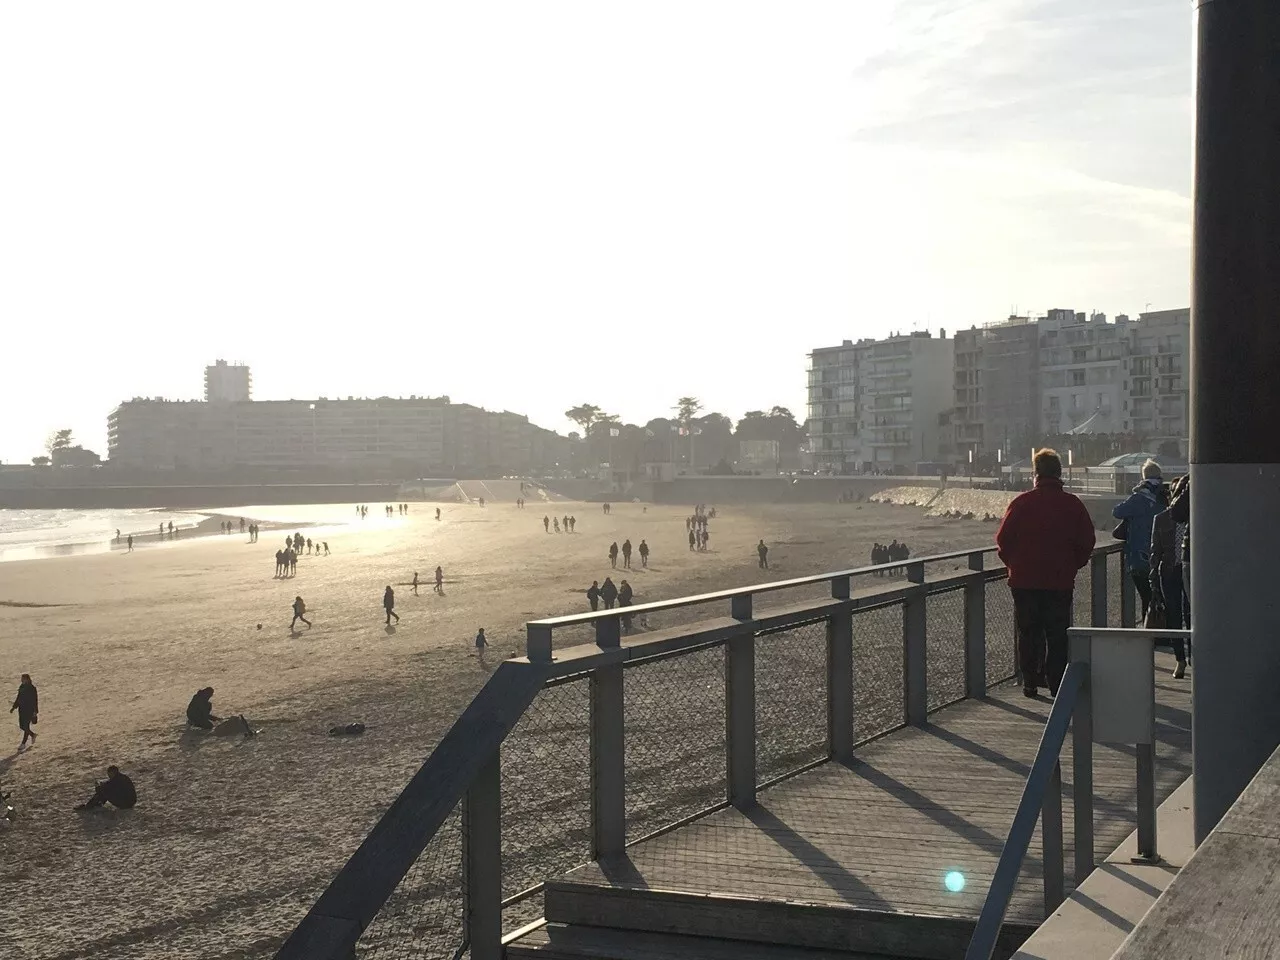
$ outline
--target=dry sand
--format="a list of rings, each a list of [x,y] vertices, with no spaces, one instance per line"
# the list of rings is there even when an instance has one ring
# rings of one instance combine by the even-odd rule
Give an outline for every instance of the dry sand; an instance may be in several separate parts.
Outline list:
[[[272,579],[273,555],[282,537],[266,532],[255,546],[239,535],[147,546],[134,552],[0,564],[0,677],[15,691],[19,672],[30,672],[40,690],[39,746],[18,757],[16,722],[10,728],[12,748],[0,750],[0,785],[12,792],[19,819],[0,833],[0,955],[26,958],[242,958],[270,956],[488,675],[471,652],[476,627],[486,627],[492,660],[522,652],[525,620],[585,609],[584,587],[610,573],[606,552],[611,540],[649,540],[651,567],[627,572],[640,602],[865,564],[873,540],[905,539],[917,555],[990,543],[994,525],[923,517],[919,509],[872,504],[733,507],[713,521],[710,553],[688,552],[682,509],[621,503],[606,517],[598,505],[560,503],[554,510],[578,516],[576,535],[544,535],[541,505],[446,506],[438,524],[431,504],[416,504],[407,519],[375,520],[322,531],[334,554],[300,558],[295,579]],[[190,695],[204,684],[216,687],[215,713],[245,713],[264,733],[253,739],[199,737],[184,729],[183,712]],[[133,811],[73,814],[111,762],[135,778],[141,801]],[[322,522],[348,508],[246,508],[245,515]],[[395,584],[401,622],[393,633],[384,629],[380,595],[387,583]],[[314,628],[289,636],[290,605],[296,593],[304,596]],[[328,728],[354,720],[368,725],[361,738],[330,738]],[[771,571],[757,571],[753,546],[761,536],[771,545]],[[446,574],[446,596],[434,596],[428,583],[438,562]],[[407,584],[416,568],[425,584],[416,598]]]

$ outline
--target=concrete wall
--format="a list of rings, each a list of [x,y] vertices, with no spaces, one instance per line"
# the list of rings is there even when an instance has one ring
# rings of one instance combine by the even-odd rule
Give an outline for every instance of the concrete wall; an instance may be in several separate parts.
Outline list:
[[[0,490],[0,509],[75,509],[194,508],[285,504],[387,502],[396,500],[400,485],[395,483],[373,484],[283,484],[81,487],[37,487]]]

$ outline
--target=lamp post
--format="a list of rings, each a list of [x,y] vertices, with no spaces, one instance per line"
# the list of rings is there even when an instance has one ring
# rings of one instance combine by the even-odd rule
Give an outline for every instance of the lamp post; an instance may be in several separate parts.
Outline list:
[[[311,413],[312,437],[312,460],[313,466],[318,464],[316,424],[316,404],[313,402],[308,405]]]
[[[970,484],[969,485],[972,490],[973,487],[973,464],[974,460],[973,451],[971,447],[968,452],[968,468]]]
[[[1073,488],[1073,450],[1069,447],[1068,452],[1069,478],[1068,483],[1068,489]]]

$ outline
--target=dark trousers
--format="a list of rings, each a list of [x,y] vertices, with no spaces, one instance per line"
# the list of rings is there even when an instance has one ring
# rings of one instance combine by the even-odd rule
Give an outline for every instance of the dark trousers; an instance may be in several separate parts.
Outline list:
[[[1138,570],[1131,570],[1131,576],[1141,600],[1141,607],[1136,626],[1143,627],[1153,596],[1150,580],[1150,569]]]
[[[1189,618],[1185,615],[1189,612],[1183,587],[1181,567],[1175,566],[1168,569],[1162,568],[1160,575],[1160,587],[1166,610],[1166,626],[1170,629],[1184,629]],[[1184,641],[1179,637],[1168,641],[1177,660],[1184,661],[1186,657]]]
[[[1068,631],[1070,624],[1073,591],[1012,588],[1017,629],[1018,661],[1024,687],[1047,685],[1051,693],[1056,694],[1066,667],[1068,656]]]
[[[37,735],[31,728],[31,724],[32,718],[30,714],[25,714],[20,710],[18,716],[18,725],[23,734],[21,743],[24,744],[30,739],[34,740]]]

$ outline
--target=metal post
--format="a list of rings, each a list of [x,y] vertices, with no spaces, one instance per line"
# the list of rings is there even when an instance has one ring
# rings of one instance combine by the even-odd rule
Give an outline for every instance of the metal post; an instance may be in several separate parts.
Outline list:
[[[734,619],[746,621],[752,619],[752,594],[744,594],[731,597],[731,615]]]
[[[756,772],[755,767],[755,743],[756,729],[754,675],[754,633],[730,638],[726,646],[726,714],[726,739],[729,800],[737,809],[746,810],[755,805]]]
[[[1137,759],[1137,836],[1138,856],[1133,858],[1135,862],[1156,863],[1160,861],[1157,844],[1157,813],[1155,789],[1155,748],[1153,742],[1136,745]]]
[[[1122,552],[1121,557],[1121,626],[1131,628],[1135,626],[1137,618],[1137,598],[1136,589],[1129,568],[1127,558]]]
[[[1050,775],[1041,811],[1043,880],[1043,892],[1046,917],[1058,908],[1065,898],[1064,881],[1061,762],[1055,762]]]
[[[853,757],[853,677],[852,610],[847,608],[832,614],[827,623],[827,654],[828,738],[829,756],[837,762],[850,763]],[[832,599],[848,599],[850,595],[850,577],[836,577],[831,582]]]
[[[549,661],[553,660],[552,645],[552,628],[530,623],[527,627],[526,656],[531,661]]]
[[[966,677],[966,697],[976,699],[986,697],[986,657],[985,578],[976,577],[965,588],[964,596]],[[968,563],[969,570],[977,572],[983,570],[984,554],[980,551],[969,553]]]
[[[1093,731],[1091,657],[1092,638],[1086,635],[1072,635],[1070,657],[1072,663],[1083,663],[1085,667],[1072,719],[1073,757],[1074,876],[1078,887],[1095,869],[1093,782]]]
[[[1096,553],[1091,560],[1091,626],[1106,627],[1108,614],[1108,572],[1107,555],[1103,553]]]
[[[624,666],[620,663],[599,668],[590,674],[590,737],[593,859],[621,852],[625,846],[625,740],[624,725]]]
[[[927,589],[919,579],[911,580],[919,585],[913,589],[905,601],[903,610],[904,638],[904,684],[906,719],[907,724],[921,726],[927,724],[928,702],[927,675]],[[912,579],[918,570],[922,571],[923,564],[911,564],[908,568],[908,576]]]
[[[595,620],[595,640],[598,647],[605,648],[616,648],[620,646],[621,633],[620,628],[620,616],[610,616]]]
[[[1192,711],[1195,833],[1199,843],[1220,819],[1280,741],[1280,661],[1273,652],[1277,601],[1273,575],[1274,533],[1280,521],[1280,444],[1275,411],[1280,408],[1280,379],[1274,375],[1275,358],[1280,355],[1280,328],[1273,311],[1280,298],[1280,157],[1280,5],[1271,0],[1199,1],[1197,15],[1198,42],[1191,346],[1191,448],[1193,553],[1198,574],[1191,584],[1196,656]]]
[[[464,803],[464,823],[465,917],[472,958],[476,960],[502,960],[502,905],[500,752],[496,751],[467,791]]]

